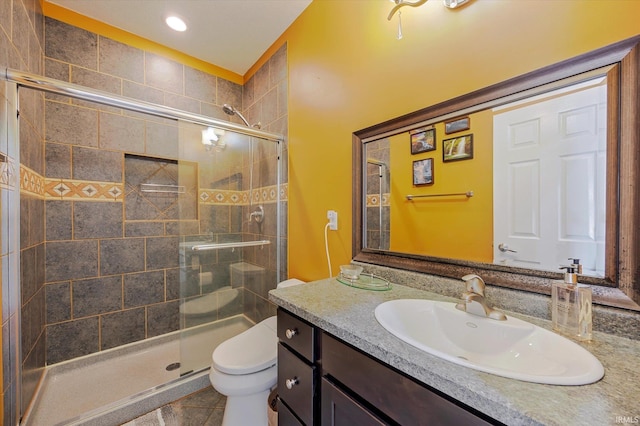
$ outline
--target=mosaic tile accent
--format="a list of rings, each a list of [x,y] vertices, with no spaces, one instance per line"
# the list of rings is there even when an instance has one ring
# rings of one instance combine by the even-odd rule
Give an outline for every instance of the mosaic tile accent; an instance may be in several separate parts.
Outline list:
[[[244,205],[249,204],[249,195],[248,191],[239,191],[212,189],[200,189],[199,194],[200,204],[211,205]],[[253,203],[276,203],[278,194],[278,185],[253,189]],[[288,185],[283,183],[280,187],[280,201],[286,201],[288,197]]]
[[[81,181],[58,179],[45,179],[45,199],[51,199],[89,201],[103,201],[122,202],[124,197],[123,183]]]
[[[42,197],[44,194],[44,187],[45,185],[44,178],[37,173],[21,164],[20,167],[20,188],[21,192],[25,192],[38,197]],[[9,180],[12,172],[11,169],[7,171]]]
[[[199,189],[199,199],[200,204],[234,205],[239,205],[246,204],[248,200],[247,194],[242,191],[223,190],[213,189]]]
[[[380,199],[379,194],[367,194],[366,205],[368,207],[376,207],[380,205]],[[390,206],[390,193],[386,193],[382,195],[382,206]]]
[[[15,165],[15,161],[13,158],[9,158],[5,157],[4,160],[0,162],[0,188],[9,189],[14,189],[18,187],[18,183],[16,180]],[[4,154],[1,155],[4,156]]]
[[[65,179],[45,179],[37,173],[20,164],[20,191],[50,200],[101,201],[122,202],[124,198],[124,184],[117,182],[106,182],[84,181]],[[249,191],[220,190],[216,189],[199,189],[200,204],[213,205],[249,205]],[[278,185],[253,189],[253,203],[273,203],[277,201]],[[11,180],[14,175],[15,165],[10,158],[8,162],[0,162],[0,187],[11,188]],[[288,183],[280,185],[280,201],[288,201]],[[378,205],[377,196],[367,196],[367,206]],[[383,205],[388,205],[388,193],[383,196]]]

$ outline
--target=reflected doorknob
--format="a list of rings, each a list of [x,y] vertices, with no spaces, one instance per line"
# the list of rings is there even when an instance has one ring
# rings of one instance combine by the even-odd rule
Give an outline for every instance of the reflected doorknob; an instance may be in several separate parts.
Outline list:
[[[498,249],[502,252],[510,252],[517,253],[517,251],[512,249],[510,249],[508,245],[503,243],[501,243],[498,245]]]

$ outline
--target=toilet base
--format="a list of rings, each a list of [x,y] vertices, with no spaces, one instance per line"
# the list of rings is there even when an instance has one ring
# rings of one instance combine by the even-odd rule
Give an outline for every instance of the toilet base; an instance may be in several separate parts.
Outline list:
[[[245,426],[249,425],[256,426],[268,426],[268,397],[271,390],[268,389],[254,394],[241,396],[228,396],[226,402],[222,426]]]

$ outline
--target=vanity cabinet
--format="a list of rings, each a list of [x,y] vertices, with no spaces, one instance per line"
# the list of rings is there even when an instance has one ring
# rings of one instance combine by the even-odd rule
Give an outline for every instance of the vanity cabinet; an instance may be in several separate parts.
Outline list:
[[[278,314],[278,335],[279,339],[278,360],[279,425],[366,426],[391,425],[456,425],[483,426],[498,423],[409,377],[286,311],[279,307]]]
[[[315,419],[319,417],[318,408],[319,399],[316,394],[318,387],[317,381],[318,375],[319,335],[317,329],[305,321],[279,308],[277,315],[278,355],[278,421],[280,426],[315,425]]]
[[[482,418],[437,392],[382,363],[328,334],[322,332],[322,372],[323,378],[322,387],[328,381],[343,391],[353,402],[347,409],[347,403],[339,400],[335,403],[325,398],[325,388],[322,389],[322,425],[346,425],[351,424],[374,425],[385,424],[416,425],[450,425],[483,426],[494,424],[491,420]],[[351,416],[362,416],[362,411],[366,411],[369,417],[352,417],[365,420],[354,423],[350,422]],[[327,391],[329,395],[333,392]]]

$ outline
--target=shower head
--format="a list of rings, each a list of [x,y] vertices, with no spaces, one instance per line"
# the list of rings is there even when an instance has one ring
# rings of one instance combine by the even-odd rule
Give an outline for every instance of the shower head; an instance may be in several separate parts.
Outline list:
[[[224,104],[222,108],[225,114],[229,115],[231,116],[236,115],[247,125],[245,126],[251,127],[251,126],[244,116],[234,107],[230,105],[226,104]]]
[[[233,115],[235,115],[236,111],[236,110],[233,106],[226,104],[224,104],[222,108],[225,113],[232,116]]]

